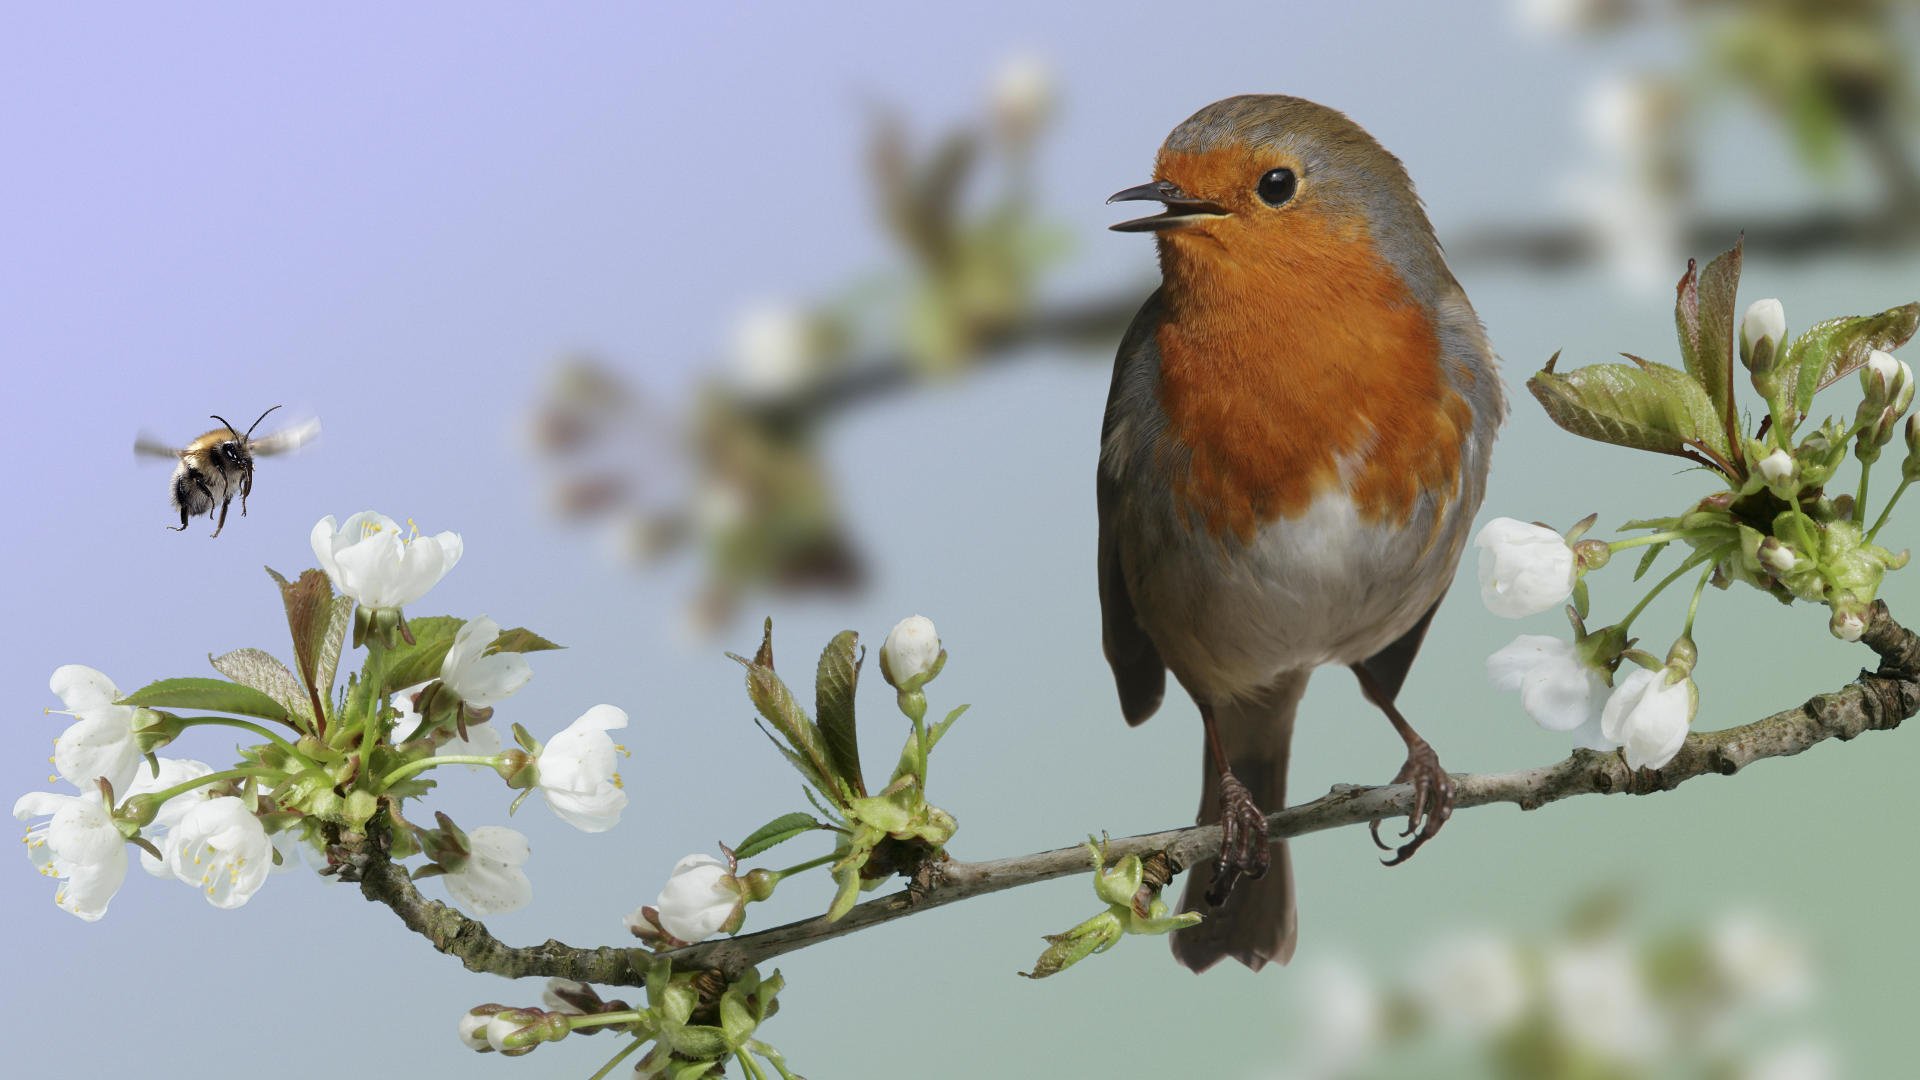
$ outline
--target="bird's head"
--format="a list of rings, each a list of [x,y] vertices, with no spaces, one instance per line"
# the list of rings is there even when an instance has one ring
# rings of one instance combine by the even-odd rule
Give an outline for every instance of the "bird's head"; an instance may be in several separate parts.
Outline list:
[[[1109,201],[1152,200],[1164,204],[1164,212],[1112,225],[1117,232],[1154,232],[1169,276],[1189,268],[1202,272],[1218,270],[1224,261],[1240,272],[1300,274],[1363,243],[1396,268],[1403,279],[1416,280],[1434,274],[1440,259],[1430,226],[1402,164],[1359,126],[1338,111],[1300,98],[1278,95],[1244,95],[1209,104],[1173,130],[1159,151],[1153,182],[1117,192]]]

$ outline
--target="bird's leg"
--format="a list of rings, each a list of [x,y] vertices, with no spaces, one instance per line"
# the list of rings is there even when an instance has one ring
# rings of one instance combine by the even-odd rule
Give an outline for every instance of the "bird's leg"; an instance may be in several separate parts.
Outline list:
[[[1374,841],[1380,849],[1395,852],[1384,864],[1390,866],[1407,861],[1437,833],[1451,815],[1454,804],[1455,786],[1453,780],[1441,767],[1436,753],[1399,712],[1392,699],[1362,666],[1354,665],[1365,698],[1383,711],[1408,748],[1407,761],[1393,779],[1394,784],[1411,783],[1414,794],[1407,827],[1399,836],[1414,838],[1396,849],[1381,840],[1379,834],[1380,820],[1373,821],[1370,826]]]
[[[1206,897],[1209,906],[1217,908],[1224,904],[1241,875],[1256,879],[1263,877],[1270,869],[1271,855],[1265,811],[1256,805],[1247,789],[1231,770],[1217,732],[1211,706],[1200,705],[1208,749],[1220,781],[1220,823],[1223,831],[1221,852],[1214,868],[1213,880]]]

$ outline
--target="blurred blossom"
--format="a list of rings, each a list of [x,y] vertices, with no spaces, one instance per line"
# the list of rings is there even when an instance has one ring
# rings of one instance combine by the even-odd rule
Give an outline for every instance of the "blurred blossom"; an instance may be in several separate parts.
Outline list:
[[[1516,21],[1525,30],[1545,36],[1567,36],[1604,29],[1621,21],[1632,14],[1633,0],[1515,0],[1512,10]]]
[[[1767,1052],[1752,1062],[1739,1074],[1742,1080],[1835,1080],[1840,1074],[1836,1057],[1831,1047],[1823,1043],[1812,1041],[1804,1041]]]
[[[1546,954],[1546,989],[1551,1015],[1558,1030],[1572,1041],[1610,1059],[1630,1063],[1648,1063],[1660,1053],[1664,1042],[1662,1026],[1629,943],[1617,938],[1553,945]]]
[[[1415,999],[1436,1027],[1451,1034],[1478,1037],[1494,1034],[1514,1024],[1526,1012],[1528,991],[1519,953],[1512,943],[1492,933],[1479,932],[1446,938],[1436,942],[1416,964],[1408,980]]]
[[[761,304],[745,311],[734,325],[730,354],[732,385],[749,399],[776,399],[792,394],[805,384],[818,366],[820,336],[810,314],[800,305],[782,302]]]
[[[1327,1075],[1342,1073],[1363,1061],[1377,1049],[1384,1036],[1384,1008],[1379,994],[1364,972],[1353,960],[1341,957],[1328,957],[1303,980],[1305,1024],[1310,1044],[1305,1054],[1312,1073]]]
[[[1717,973],[1737,999],[1765,1007],[1785,1009],[1803,1006],[1812,999],[1815,981],[1807,945],[1771,920],[1754,912],[1737,912],[1722,919],[1709,931],[1708,947]]]
[[[1647,291],[1670,284],[1672,267],[1681,261],[1684,172],[1676,135],[1684,101],[1674,88],[1656,77],[1612,77],[1597,82],[1587,92],[1581,108],[1583,124],[1597,161],[1581,170],[1569,186],[1569,195],[1589,224],[1617,275],[1632,288]]]
[[[1053,105],[1054,95],[1053,72],[1043,60],[1032,54],[1016,54],[1005,61],[994,77],[991,93],[991,108],[998,130],[1011,141],[1023,141],[1032,137],[1044,122]]]

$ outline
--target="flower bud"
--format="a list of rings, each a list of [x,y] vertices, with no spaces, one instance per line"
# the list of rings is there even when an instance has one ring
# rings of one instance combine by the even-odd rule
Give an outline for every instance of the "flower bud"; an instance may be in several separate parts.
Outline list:
[[[1766,537],[1758,547],[1758,559],[1766,568],[1777,576],[1791,573],[1798,561],[1793,549],[1774,537]]]
[[[1745,312],[1741,327],[1741,346],[1743,358],[1752,355],[1756,345],[1763,339],[1772,341],[1777,352],[1785,336],[1786,327],[1783,304],[1775,297],[1754,301]]]
[[[1794,470],[1794,458],[1784,450],[1775,449],[1757,463],[1756,467],[1769,486],[1778,485],[1790,479]]]
[[[919,689],[936,676],[944,665],[945,655],[934,623],[923,616],[915,615],[901,621],[889,632],[881,651],[881,667],[883,676],[888,683],[904,693]]]
[[[1036,56],[1018,55],[1006,61],[994,77],[991,94],[991,106],[997,129],[1007,140],[1018,143],[1029,140],[1042,125],[1053,104],[1053,78],[1048,66]]]
[[[1560,534],[1549,528],[1504,517],[1487,522],[1473,540],[1480,550],[1479,573],[1483,602],[1493,614],[1516,619],[1554,609],[1569,597],[1578,578],[1574,552]]]
[[[1859,641],[1865,630],[1867,609],[1866,605],[1851,593],[1843,593],[1831,602],[1832,613],[1829,628],[1834,637],[1851,642]]]
[[[1884,350],[1872,350],[1866,364],[1861,370],[1861,380],[1864,391],[1870,396],[1876,396],[1884,401],[1890,399],[1902,375],[1903,364]],[[1909,370],[1906,377],[1911,378]]]
[[[507,1008],[503,1005],[491,1003],[478,1006],[463,1014],[458,1023],[459,1038],[467,1048],[483,1053],[495,1052],[487,1037],[487,1028],[493,1017]]]

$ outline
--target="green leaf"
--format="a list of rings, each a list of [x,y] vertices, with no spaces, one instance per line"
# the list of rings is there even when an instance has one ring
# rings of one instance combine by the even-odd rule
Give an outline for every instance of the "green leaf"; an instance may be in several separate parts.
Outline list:
[[[927,748],[930,753],[954,722],[958,719],[970,708],[970,704],[962,704],[949,712],[945,718],[935,724],[929,729],[927,739]]]
[[[322,701],[330,703],[339,662],[352,621],[355,602],[351,597],[341,595],[333,598],[329,621],[316,657],[313,687]]]
[[[816,722],[821,733],[828,764],[855,796],[867,795],[862,775],[855,719],[855,694],[863,656],[858,649],[858,634],[848,629],[836,635],[821,654],[816,672]]]
[[[1601,363],[1565,373],[1544,369],[1528,381],[1528,386],[1550,417],[1562,428],[1582,437],[1625,447],[1692,458],[1692,448],[1704,449],[1724,461],[1731,456],[1722,422],[1700,384],[1683,371],[1642,361],[1640,366]]]
[[[182,708],[242,715],[283,722],[290,720],[289,711],[271,696],[251,687],[219,679],[188,677],[159,680],[122,698],[120,703],[151,708]]]
[[[1667,546],[1667,542],[1663,541],[1649,546],[1640,558],[1633,575],[1632,580],[1637,581],[1643,577]]]
[[[389,693],[437,678],[447,653],[464,620],[449,615],[407,619],[407,626],[415,641],[410,645],[401,639],[388,654],[380,692]]]
[[[271,568],[266,570],[279,586],[288,620],[295,657],[295,667],[306,686],[312,689],[317,697],[325,696],[319,685],[320,659],[334,616],[334,594],[327,573],[317,569],[304,570],[296,580],[290,581]]]
[[[752,833],[733,849],[734,856],[739,859],[750,858],[775,846],[809,831],[829,829],[827,825],[807,814],[795,812],[783,815],[770,821]]]
[[[752,661],[734,654],[727,654],[746,669],[746,685],[749,696],[759,713],[785,740],[784,750],[790,748],[789,758],[809,781],[819,786],[821,793],[831,799],[836,796],[835,772],[828,759],[820,731],[799,705],[791,691],[772,666],[771,619],[766,621],[762,644]]]
[[[210,664],[219,672],[235,682],[263,693],[275,700],[291,715],[304,715],[311,712],[311,705],[306,691],[292,671],[276,658],[260,649],[243,648],[217,656],[209,656]]]
[[[516,627],[501,632],[491,646],[487,649],[488,654],[507,652],[523,653],[541,651],[556,650],[565,648],[527,629]]]
[[[1715,258],[1697,278],[1692,260],[1678,288],[1676,319],[1685,369],[1704,392],[1723,429],[1734,416],[1733,376],[1736,292],[1742,265],[1742,244],[1738,240],[1733,248]]]
[[[1809,413],[1815,392],[1863,367],[1873,350],[1893,351],[1908,341],[1920,326],[1920,302],[1914,302],[1873,315],[1833,318],[1813,325],[1789,346],[1779,368],[1783,385],[1796,387],[1795,405],[1801,417]]]

